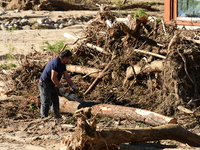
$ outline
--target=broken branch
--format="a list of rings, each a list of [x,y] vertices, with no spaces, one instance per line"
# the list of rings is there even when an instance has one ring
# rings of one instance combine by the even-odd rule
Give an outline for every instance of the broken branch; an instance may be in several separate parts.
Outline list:
[[[150,52],[144,51],[145,50],[134,49],[135,52],[146,54],[150,55],[164,59],[166,59],[166,57],[162,55]]]

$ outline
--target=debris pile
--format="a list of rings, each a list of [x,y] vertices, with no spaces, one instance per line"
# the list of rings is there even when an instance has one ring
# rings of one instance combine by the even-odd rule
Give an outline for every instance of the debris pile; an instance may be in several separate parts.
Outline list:
[[[89,70],[98,70],[99,73],[95,72],[96,78],[91,72],[86,75],[84,79],[86,83],[82,85],[86,99],[95,100],[104,103],[117,104],[127,106],[132,106],[146,109],[170,116],[175,115],[179,104],[195,110],[199,106],[199,102],[194,100],[199,97],[199,85],[200,79],[198,75],[199,63],[199,31],[187,31],[177,29],[175,25],[169,25],[165,24],[160,20],[149,21],[147,17],[142,16],[134,19],[129,15],[124,18],[120,18],[110,11],[104,10],[103,7],[97,16],[97,18],[89,22],[88,26],[85,28],[83,37],[73,37],[76,41],[75,49],[76,53],[73,63],[74,66],[68,66],[68,71],[75,73],[84,73],[87,67]],[[192,37],[197,34],[196,41]],[[84,70],[78,69],[78,67],[86,68]]]
[[[178,30],[174,25],[168,25],[157,19],[153,21],[149,21],[148,17],[142,16],[137,18],[133,18],[129,15],[123,18],[119,18],[117,14],[103,8],[102,7],[96,18],[88,22],[88,26],[83,30],[84,34],[83,37],[75,37],[65,32],[66,37],[74,38],[75,42],[73,51],[74,55],[71,64],[67,64],[67,68],[80,91],[80,96],[89,101],[94,101],[99,103],[103,103],[127,106],[145,109],[169,116],[176,115],[179,104],[193,110],[197,109],[199,105],[198,101],[200,76],[198,75],[199,65],[199,30],[193,31]],[[12,73],[12,78],[15,82],[16,90],[24,90],[23,95],[26,89],[32,88],[37,89],[37,82],[44,65],[37,66],[35,62],[42,59],[36,57],[36,54],[30,57],[25,57],[27,62],[23,64],[22,68]],[[29,97],[33,94],[35,98],[38,93],[29,93]],[[30,62],[34,62],[32,67]],[[56,54],[51,54],[50,59],[51,57]],[[41,58],[43,54],[39,54]]]

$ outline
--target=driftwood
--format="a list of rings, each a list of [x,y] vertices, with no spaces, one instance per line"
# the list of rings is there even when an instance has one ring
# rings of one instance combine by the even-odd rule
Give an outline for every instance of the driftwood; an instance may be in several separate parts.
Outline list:
[[[98,104],[91,106],[92,110],[92,114],[95,115],[102,117],[107,117],[121,119],[135,120],[136,121],[142,122],[153,125],[160,125],[172,123],[177,123],[177,120],[174,118],[169,117],[153,112],[147,110],[130,107],[121,106],[117,105],[101,104]],[[63,98],[60,98],[60,111],[63,113],[70,113],[74,114],[75,112],[78,108],[80,104],[80,103],[72,101],[69,101]]]
[[[60,149],[64,150],[85,149],[97,150],[110,149],[118,149],[120,144],[127,143],[134,143],[150,141],[163,140],[174,140],[178,141],[182,143],[186,143],[191,146],[198,147],[200,146],[200,136],[189,131],[176,124],[171,124],[154,127],[137,129],[108,129],[102,130],[100,131],[96,129],[97,122],[95,116],[92,115],[92,109],[90,108],[85,108],[77,111],[74,115],[77,119],[77,125],[75,129],[75,131],[73,135],[67,137],[63,142],[64,146]]]
[[[126,71],[126,78],[128,79],[135,76],[136,75],[140,74],[141,73],[157,72],[161,72],[163,69],[163,63],[165,62],[161,61],[157,60],[159,61],[153,61],[149,64],[145,64],[143,65],[139,64],[139,63],[133,66],[129,66]],[[134,67],[134,71],[133,69]]]

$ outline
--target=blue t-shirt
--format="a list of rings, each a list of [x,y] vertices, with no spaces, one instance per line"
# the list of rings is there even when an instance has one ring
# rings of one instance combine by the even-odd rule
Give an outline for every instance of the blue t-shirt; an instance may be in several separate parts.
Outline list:
[[[53,83],[51,79],[51,71],[53,70],[57,72],[58,72],[57,80],[58,78],[59,82],[62,76],[64,71],[66,71],[66,65],[61,63],[61,61],[59,57],[55,57],[57,58],[52,59],[45,67],[43,71],[41,77],[40,75],[40,80],[44,82],[51,83]]]

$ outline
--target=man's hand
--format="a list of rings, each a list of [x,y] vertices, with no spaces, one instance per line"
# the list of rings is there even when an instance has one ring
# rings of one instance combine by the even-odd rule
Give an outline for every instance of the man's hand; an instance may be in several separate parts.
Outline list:
[[[77,86],[73,85],[71,87],[73,90],[73,92],[78,93],[80,91],[75,87]]]
[[[59,92],[62,94],[66,93],[65,92],[65,90],[62,86],[60,89],[59,87]]]

